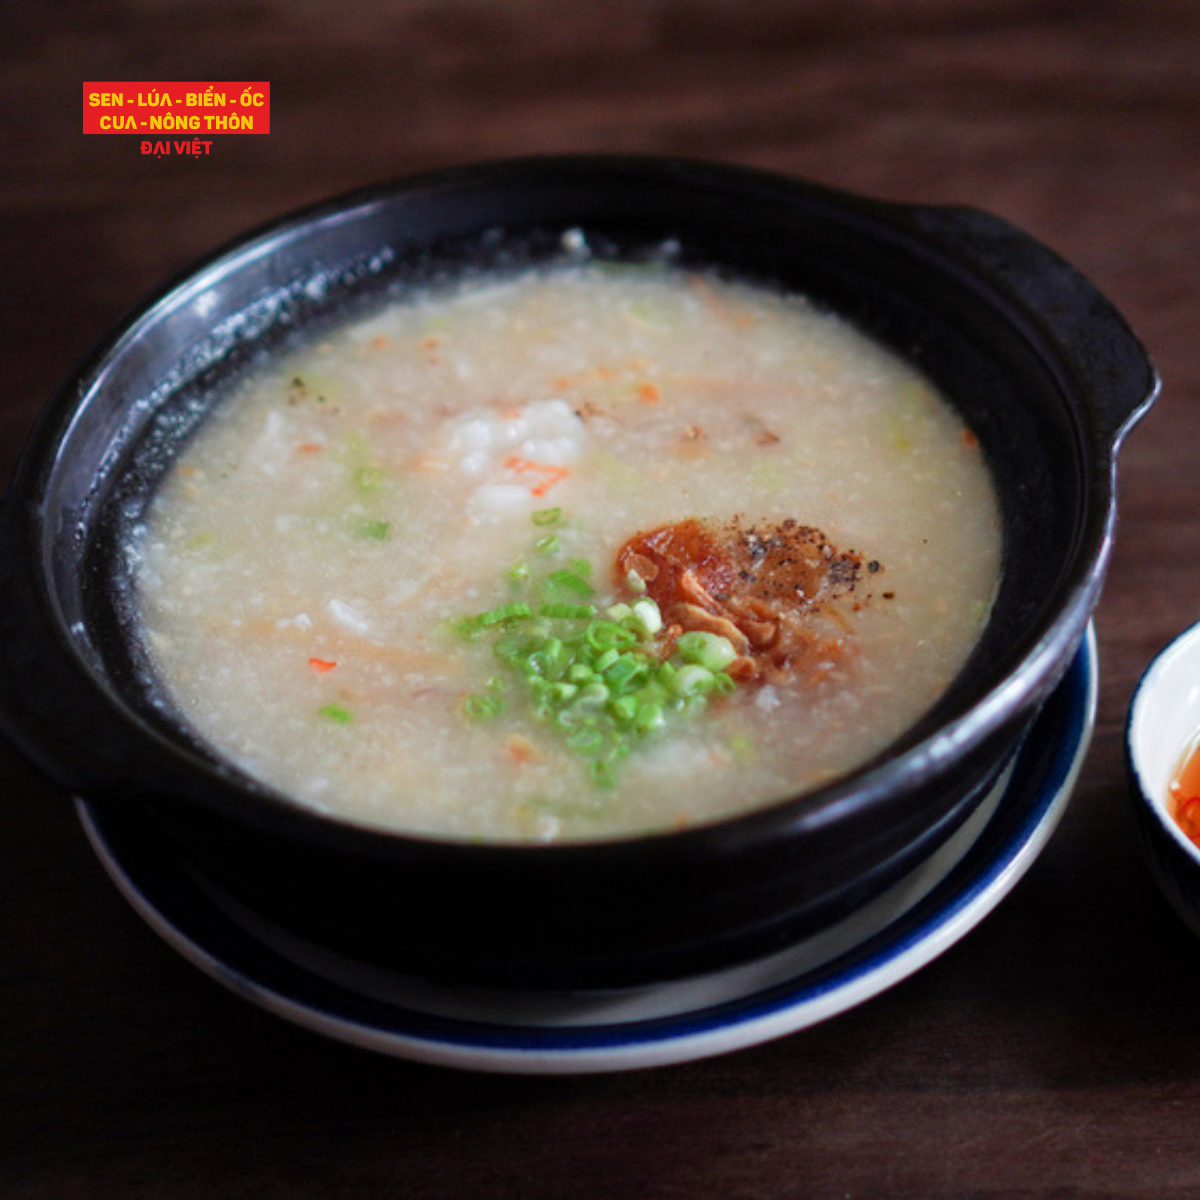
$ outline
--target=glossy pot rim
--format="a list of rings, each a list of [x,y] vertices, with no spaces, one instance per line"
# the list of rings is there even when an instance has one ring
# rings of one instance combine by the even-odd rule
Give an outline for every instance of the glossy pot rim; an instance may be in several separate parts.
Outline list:
[[[837,825],[850,814],[899,802],[1011,724],[1015,715],[1046,697],[1067,666],[1090,618],[1110,555],[1115,515],[1115,457],[1126,434],[1154,402],[1159,386],[1156,371],[1123,319],[1084,278],[1032,238],[995,217],[971,209],[924,206],[877,200],[751,168],[658,157],[575,155],[500,160],[412,176],[361,188],[290,213],[230,241],[153,292],[106,336],[42,411],[0,509],[22,554],[50,635],[78,682],[193,784],[190,801],[240,822],[271,828],[292,839],[374,857],[414,853],[518,861],[551,854],[565,861],[642,854],[678,857],[715,851],[734,854],[775,839]],[[1074,561],[1067,582],[1003,670],[980,699],[910,746],[869,762],[825,787],[685,830],[541,846],[528,843],[471,843],[360,825],[302,807],[278,792],[229,773],[154,727],[82,654],[62,615],[46,566],[53,506],[49,502],[75,424],[90,398],[101,392],[112,367],[164,315],[196,301],[205,289],[249,264],[305,241],[326,225],[348,223],[401,198],[422,194],[453,198],[473,188],[534,185],[561,177],[646,181],[705,192],[755,193],[759,204],[820,204],[880,236],[907,243],[914,254],[967,286],[994,294],[1024,326],[1023,335],[1060,375],[1086,421],[1088,502],[1076,535]],[[1040,267],[1060,273],[1090,307],[1085,319],[1107,323],[1112,337],[1123,339],[1127,394],[1107,413],[1078,399],[1090,368],[1024,292],[1029,285],[1020,272],[1006,271],[1002,258],[1014,246],[1034,256]],[[55,776],[53,756],[23,736],[19,722],[0,711],[0,725],[15,743]],[[991,263],[965,243],[974,237],[998,244],[1001,259]],[[94,781],[66,779],[60,770],[58,781],[94,796]]]

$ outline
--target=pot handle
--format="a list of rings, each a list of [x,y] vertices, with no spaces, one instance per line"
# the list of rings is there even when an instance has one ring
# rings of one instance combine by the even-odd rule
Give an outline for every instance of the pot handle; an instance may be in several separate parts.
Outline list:
[[[966,207],[913,207],[908,214],[920,233],[950,256],[964,261],[971,269],[999,282],[1021,309],[1041,322],[1041,332],[1052,341],[1056,352],[1091,397],[1102,434],[1115,452],[1124,438],[1155,401],[1160,388],[1159,375],[1145,348],[1116,308],[1086,277],[1035,238],[992,214]]]

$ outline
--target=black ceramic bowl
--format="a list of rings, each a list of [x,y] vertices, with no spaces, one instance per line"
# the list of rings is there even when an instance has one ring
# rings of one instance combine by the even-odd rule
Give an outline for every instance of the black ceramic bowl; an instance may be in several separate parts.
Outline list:
[[[296,931],[342,950],[444,979],[585,986],[646,982],[761,954],[844,916],[914,866],[959,824],[988,789],[1076,652],[1101,587],[1114,522],[1114,458],[1121,438],[1157,393],[1155,370],[1119,315],[1080,275],[1029,236],[982,212],[878,203],[755,171],[657,159],[567,157],[486,164],[364,190],[287,218],[232,245],[159,293],[109,338],[46,409],[0,512],[0,724],[13,743],[62,786],[103,804],[135,805],[193,871]],[[634,259],[672,238],[682,260],[811,294],[920,365],[961,409],[982,441],[1002,498],[1005,554],[999,598],[978,647],[942,702],[889,750],[834,786],[736,818],[674,834],[555,847],[464,844],[371,831],[311,813],[240,774],[158,707],[133,636],[119,545],[187,431],[253,357],[355,308],[446,271],[547,260],[575,227],[604,255]]]

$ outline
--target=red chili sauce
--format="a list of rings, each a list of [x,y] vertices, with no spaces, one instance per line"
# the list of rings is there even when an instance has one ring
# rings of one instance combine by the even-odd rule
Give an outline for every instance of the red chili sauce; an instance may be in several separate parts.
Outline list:
[[[1170,785],[1170,794],[1174,817],[1181,830],[1195,844],[1200,846],[1200,738],[1189,747],[1180,761]]]

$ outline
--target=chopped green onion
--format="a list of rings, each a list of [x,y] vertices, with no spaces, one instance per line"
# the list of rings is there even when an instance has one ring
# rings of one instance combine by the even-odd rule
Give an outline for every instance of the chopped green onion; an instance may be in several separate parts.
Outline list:
[[[744,765],[752,759],[754,747],[749,737],[741,732],[731,736],[728,745],[731,754],[736,764]]]
[[[613,647],[604,651],[597,657],[592,665],[594,670],[601,674],[620,659],[620,651]]]
[[[562,736],[568,750],[588,762],[589,775],[598,788],[615,784],[617,766],[639,743],[705,711],[709,696],[729,695],[738,685],[725,671],[737,655],[730,640],[698,631],[679,637],[671,661],[660,660],[663,617],[657,602],[642,593],[632,602],[603,606],[604,617],[598,617],[594,596],[591,561],[577,557],[564,567],[535,570],[524,560],[507,570],[507,583],[521,588],[536,583],[538,603],[508,602],[451,625],[465,639],[491,635],[493,656],[506,667],[506,674],[490,676],[482,692],[464,697],[463,712],[472,720],[487,722],[505,710],[507,695],[524,705],[525,716]],[[531,520],[538,527],[556,526],[564,517],[561,508],[533,512]],[[550,532],[534,541],[540,555],[557,555],[562,547],[558,536]],[[645,593],[645,582],[631,571],[626,582],[632,592]],[[511,693],[506,687],[506,679],[516,685]]]
[[[575,705],[581,712],[600,711],[605,706],[610,694],[608,687],[602,683],[596,682],[587,685],[581,689]]]
[[[510,635],[495,643],[493,647],[493,653],[505,663],[514,664],[522,657],[527,645],[527,639],[522,635]]]
[[[482,630],[508,620],[530,617],[532,613],[530,606],[522,602],[512,602],[493,608],[479,615],[474,619]]]
[[[364,466],[359,468],[354,472],[353,479],[355,487],[360,491],[366,493],[372,493],[378,491],[384,483],[385,477],[384,471],[376,466]]]
[[[591,605],[575,605],[564,603],[550,603],[539,606],[538,616],[556,619],[589,619],[595,616],[595,608]]]
[[[350,723],[353,719],[353,713],[342,705],[335,703],[325,705],[318,709],[318,715],[337,724],[345,725]]]
[[[588,581],[576,572],[568,569],[562,569],[552,572],[547,581],[548,587],[558,590],[568,591],[583,598],[590,598],[594,593],[594,589]]]
[[[676,649],[685,662],[697,664],[711,671],[722,670],[733,662],[738,655],[731,642],[723,636],[706,632],[694,631],[681,635],[676,644]]]
[[[633,645],[637,640],[636,634],[611,621],[592,621],[585,632],[587,643],[599,653],[612,648],[626,648]]]
[[[463,709],[466,716],[470,719],[476,721],[485,721],[493,719],[503,710],[504,702],[499,696],[484,696],[472,694],[466,697],[463,702]]]
[[[553,661],[541,652],[535,652],[525,658],[522,668],[522,672],[527,681],[532,684],[535,678],[544,678],[553,670]]]
[[[184,550],[191,552],[207,550],[217,543],[217,535],[211,531],[201,531],[186,540],[183,545]]]
[[[569,747],[578,754],[589,757],[597,755],[603,751],[605,744],[604,734],[597,728],[584,726],[577,729],[570,734],[566,740]]]
[[[652,637],[663,629],[663,619],[658,605],[652,598],[643,598],[636,601],[632,607],[631,613],[634,620],[640,627],[645,636]]]
[[[634,724],[639,733],[645,734],[658,729],[665,723],[665,715],[661,706],[653,703],[642,705],[638,710],[634,720]]]
[[[706,694],[715,689],[715,678],[712,672],[706,668],[697,664],[688,664],[678,670],[673,680],[673,689],[677,694],[685,697],[697,694]]]
[[[544,640],[537,649],[526,658],[525,663],[529,672],[548,677],[558,675],[566,664],[567,653],[561,639],[551,637]]]
[[[655,679],[650,681],[639,688],[636,694],[640,704],[657,704],[662,705],[666,703],[669,697],[669,692],[660,680]]]
[[[358,524],[356,531],[359,536],[370,540],[381,541],[386,540],[390,533],[390,522],[376,519],[365,519]]]
[[[723,671],[718,671],[714,673],[715,686],[713,690],[717,696],[726,696],[730,695],[737,690],[737,683],[730,675]]]
[[[609,788],[615,786],[616,777],[614,764],[610,761],[596,759],[589,766],[589,775],[593,783],[600,787]]]
[[[624,688],[647,677],[649,673],[649,667],[645,660],[629,655],[623,655],[604,670],[605,679],[611,687]]]
[[[547,704],[536,715],[544,719],[549,717],[557,730],[568,731],[576,728],[585,720],[580,715],[576,706],[567,706],[552,712]]]

